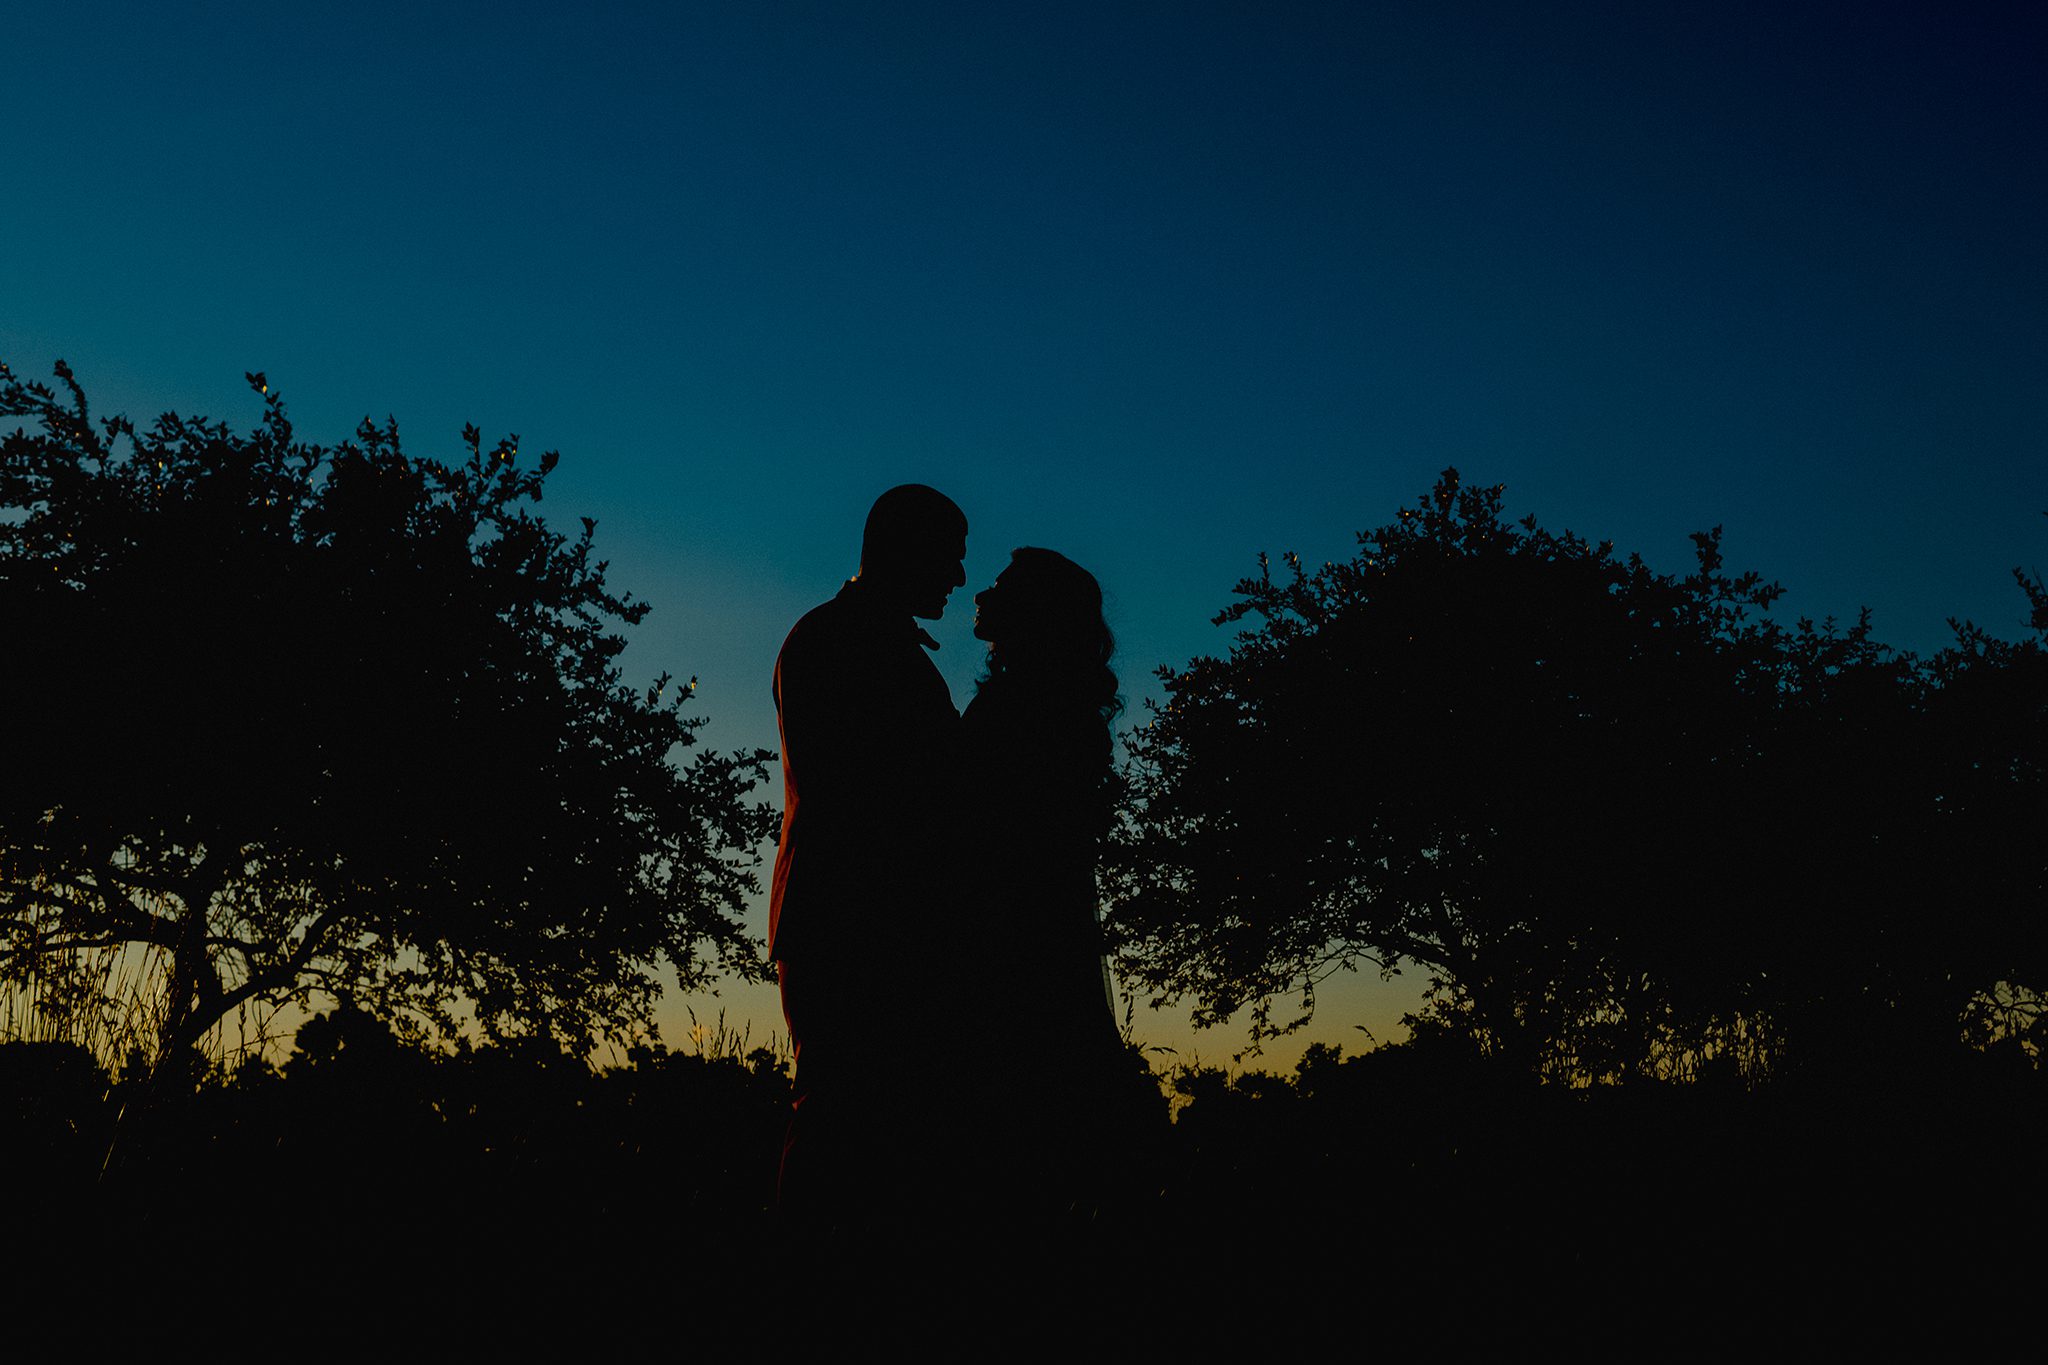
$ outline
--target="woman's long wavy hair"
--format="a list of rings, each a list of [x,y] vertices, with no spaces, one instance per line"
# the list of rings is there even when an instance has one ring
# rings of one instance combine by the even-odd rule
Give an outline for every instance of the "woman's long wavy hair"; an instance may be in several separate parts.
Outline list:
[[[1094,710],[1106,727],[1122,709],[1117,676],[1110,666],[1115,640],[1103,614],[1101,588],[1094,576],[1061,554],[1034,546],[1015,549],[1003,585],[1006,597],[1006,628],[1001,639],[990,642],[987,671],[979,690],[1022,686],[1057,704],[1072,704]]]

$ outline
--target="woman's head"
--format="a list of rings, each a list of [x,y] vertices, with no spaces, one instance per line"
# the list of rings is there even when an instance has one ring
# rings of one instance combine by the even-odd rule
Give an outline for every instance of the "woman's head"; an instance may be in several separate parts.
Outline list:
[[[1101,589],[1095,577],[1061,554],[1040,548],[1025,547],[1014,550],[1011,562],[992,585],[976,596],[975,636],[989,643],[990,680],[1005,676],[1034,679],[1036,685],[1078,691],[1107,718],[1118,709],[1115,674],[1108,668],[1114,647],[1113,636],[1103,616]]]

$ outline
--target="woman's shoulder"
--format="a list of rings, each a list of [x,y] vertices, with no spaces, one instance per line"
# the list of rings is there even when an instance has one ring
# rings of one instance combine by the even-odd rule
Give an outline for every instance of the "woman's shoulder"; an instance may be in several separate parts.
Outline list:
[[[1109,727],[1097,709],[1057,697],[1032,694],[1027,688],[986,686],[970,702],[963,716],[963,724],[969,736],[993,743],[1022,743],[1037,746],[1050,745],[1061,751],[1101,752],[1106,762],[1110,747]]]

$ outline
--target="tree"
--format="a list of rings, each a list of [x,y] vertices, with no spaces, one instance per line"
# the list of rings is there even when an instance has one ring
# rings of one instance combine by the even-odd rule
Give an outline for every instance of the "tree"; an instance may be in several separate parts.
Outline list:
[[[2048,588],[2040,575],[2015,568],[2012,575],[2027,600],[2032,638],[2005,640],[1968,621],[1951,621],[1956,643],[1930,661],[1937,690],[1929,751],[1938,768],[1942,865],[1972,869],[1967,892],[1946,932],[1968,954],[1942,982],[1947,997],[1963,996],[1968,1039],[1979,1045],[2019,1045],[2038,1063],[2048,1055]]]
[[[573,540],[552,530],[531,510],[558,455],[525,461],[515,436],[486,449],[473,425],[455,466],[403,453],[394,421],[331,449],[301,443],[262,374],[248,376],[264,407],[252,432],[168,413],[144,432],[123,416],[92,421],[79,383],[60,360],[62,395],[0,367],[0,412],[33,422],[0,440],[0,603],[8,647],[0,711],[14,720],[0,786],[0,985],[12,993],[13,1027],[162,1059],[203,1041],[227,1019],[326,994],[385,1019],[409,1035],[548,1035],[575,1050],[648,1032],[663,963],[695,986],[719,971],[758,976],[762,965],[740,917],[773,811],[750,799],[768,754],[699,752],[680,763],[703,721],[684,712],[692,687],[663,676],[642,692],[621,685],[619,626],[640,622],[648,606],[609,589],[588,517]]]
[[[1758,1076],[1801,1036],[1817,1056],[1828,1033],[1953,1045],[1968,1002],[2000,981],[2042,982],[2039,844],[2016,838],[2019,813],[2040,811],[2041,693],[2026,690],[2039,655],[1949,659],[1951,675],[1977,668],[2006,691],[2005,726],[1973,723],[1980,706],[1945,706],[1941,670],[1875,642],[1866,617],[1848,630],[1769,619],[1778,586],[1724,569],[1717,530],[1696,535],[1697,567],[1677,578],[1575,536],[1501,518],[1501,489],[1466,487],[1453,469],[1392,524],[1362,535],[1353,560],[1244,579],[1218,623],[1249,622],[1227,655],[1162,672],[1167,699],[1130,739],[1129,796],[1104,868],[1111,923],[1130,973],[1163,1000],[1192,996],[1201,1023],[1251,1008],[1255,1041],[1300,1024],[1331,971],[1419,965],[1431,982],[1425,1025],[1461,1031],[1516,1066],[1570,1081],[1689,1075],[1718,1059]],[[1275,1024],[1275,999],[1298,989],[1305,1014]]]

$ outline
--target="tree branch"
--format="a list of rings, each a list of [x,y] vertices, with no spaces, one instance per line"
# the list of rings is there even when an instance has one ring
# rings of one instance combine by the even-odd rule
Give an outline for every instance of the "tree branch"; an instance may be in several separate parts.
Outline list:
[[[98,887],[71,882],[62,885],[94,903],[86,906],[74,900],[48,899],[42,902],[62,914],[69,912],[85,922],[79,929],[69,931],[112,934],[120,930],[125,940],[167,947],[175,946],[180,921],[143,911],[131,903],[111,899]],[[16,919],[6,923],[7,927],[48,934],[50,930],[29,920]],[[66,951],[79,944],[68,940],[49,945],[46,951]]]
[[[324,912],[311,923],[285,959],[263,972],[253,972],[247,981],[231,991],[220,991],[217,978],[212,978],[213,989],[205,994],[205,1007],[194,1011],[174,1033],[172,1041],[175,1046],[183,1046],[200,1038],[218,1020],[250,1000],[292,985],[306,970],[334,916]]]

